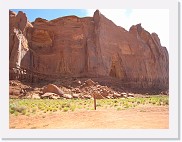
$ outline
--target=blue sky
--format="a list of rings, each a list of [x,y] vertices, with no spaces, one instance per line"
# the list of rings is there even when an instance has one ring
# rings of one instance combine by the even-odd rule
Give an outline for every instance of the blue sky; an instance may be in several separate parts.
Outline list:
[[[35,19],[39,17],[45,19],[50,20],[65,16],[71,15],[75,15],[79,17],[83,17],[87,16],[87,11],[83,9],[9,9],[17,13],[19,12],[17,11],[23,11],[27,16],[29,21],[31,22],[35,21]]]
[[[169,48],[169,9],[99,9],[101,13],[114,22],[115,24],[124,28],[128,31],[132,25],[135,25],[141,23],[142,27],[149,32],[152,33],[154,32],[157,33],[160,39],[161,43],[161,45],[166,47]],[[74,15],[78,16],[79,17],[93,16],[94,13],[96,9],[10,9],[13,11],[17,13],[19,12],[17,11],[23,11],[27,16],[29,21],[32,22],[38,17],[49,20],[55,19],[63,16]]]

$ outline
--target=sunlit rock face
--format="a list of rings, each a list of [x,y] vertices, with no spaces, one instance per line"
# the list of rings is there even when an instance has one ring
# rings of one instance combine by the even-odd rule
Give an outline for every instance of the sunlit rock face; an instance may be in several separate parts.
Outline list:
[[[68,16],[59,18],[49,21],[38,17],[34,22],[30,23],[24,13],[20,12],[17,14],[11,11],[9,13],[10,23],[9,43],[10,41],[9,50],[9,54],[10,68],[23,68],[33,72],[35,72],[49,76],[49,75],[57,77],[56,78],[65,76],[76,77],[110,77],[117,78],[126,84],[130,88],[159,91],[168,90],[169,85],[169,59],[167,49],[160,44],[160,39],[156,33],[151,34],[141,27],[141,24],[132,26],[128,32],[123,28],[116,25],[97,10],[92,17],[87,17],[81,18],[74,16]]]

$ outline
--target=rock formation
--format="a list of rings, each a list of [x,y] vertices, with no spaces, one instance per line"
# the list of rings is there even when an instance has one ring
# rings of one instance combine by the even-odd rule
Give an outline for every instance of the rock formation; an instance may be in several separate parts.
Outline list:
[[[151,34],[141,27],[141,24],[136,25],[131,27],[129,31],[127,31],[123,28],[114,24],[113,22],[108,19],[97,10],[96,10],[93,17],[87,17],[81,18],[74,16],[68,16],[59,18],[49,21],[38,17],[34,22],[30,23],[23,12],[15,13],[10,11],[9,16],[10,20],[9,24],[10,26],[9,39],[9,49],[10,79],[17,77],[20,79],[21,75],[28,76],[31,80],[35,80],[38,77],[46,79],[60,78],[65,76],[74,77],[99,77],[97,78],[111,77],[116,78],[122,82],[124,82],[128,88],[138,90],[142,89],[148,91],[154,90],[155,91],[159,91],[168,90],[169,84],[169,60],[167,49],[160,44],[160,39],[156,33]]]

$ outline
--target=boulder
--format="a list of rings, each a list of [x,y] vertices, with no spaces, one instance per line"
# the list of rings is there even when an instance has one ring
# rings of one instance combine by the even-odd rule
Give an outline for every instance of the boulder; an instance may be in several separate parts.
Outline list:
[[[123,92],[122,91],[121,96],[126,98],[128,95],[127,93]]]
[[[80,94],[73,94],[73,98],[80,98]]]
[[[31,97],[33,99],[40,99],[41,97],[40,98],[39,94],[32,94]]]
[[[95,85],[95,82],[90,79],[86,80],[85,82],[87,86],[91,86]]]
[[[128,93],[128,97],[134,97],[134,94],[132,93]]]
[[[118,93],[114,92],[113,96],[114,98],[118,98],[122,97],[122,95]]]
[[[21,94],[20,91],[21,90],[14,87],[10,86],[9,89],[9,94],[15,96],[17,96]]]
[[[93,99],[95,97],[97,99],[104,99],[104,98],[99,91],[95,91],[92,95]]]
[[[77,85],[77,86],[82,84],[80,80],[77,80],[73,81],[73,84],[76,85]]]
[[[105,98],[106,97],[110,94],[109,93],[108,91],[104,89],[105,90],[101,90],[100,93],[100,95]]]
[[[59,99],[60,97],[58,94],[50,92],[47,92],[42,95],[41,96],[42,99]]]
[[[54,96],[54,95],[50,98],[53,99],[60,99],[60,96]]]
[[[83,98],[86,99],[91,99],[93,97],[90,95],[83,95]]]
[[[73,91],[71,92],[77,93],[81,93],[81,90],[79,88],[75,88],[71,90]]]
[[[44,94],[48,92],[54,93],[60,96],[63,96],[64,92],[59,88],[55,85],[53,84],[48,84],[46,87],[45,85],[42,91],[43,91],[43,95]]]
[[[68,94],[63,94],[62,97],[68,99],[72,99],[74,97],[72,95]]]

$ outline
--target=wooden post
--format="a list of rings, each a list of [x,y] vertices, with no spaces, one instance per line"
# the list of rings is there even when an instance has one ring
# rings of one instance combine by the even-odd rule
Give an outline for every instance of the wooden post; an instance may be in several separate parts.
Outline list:
[[[96,101],[95,92],[93,96],[94,98],[94,108],[96,111]]]

